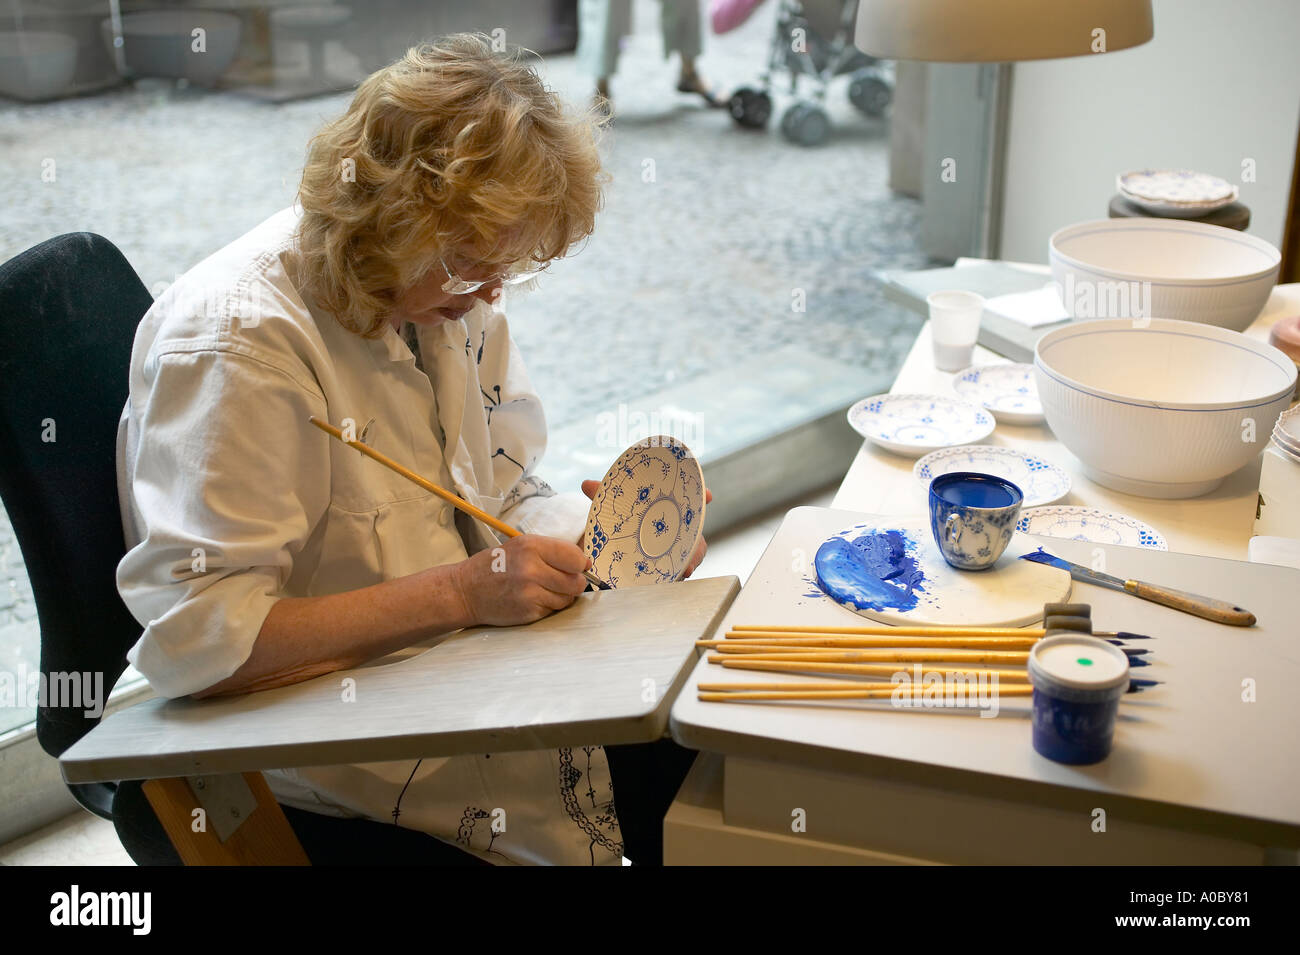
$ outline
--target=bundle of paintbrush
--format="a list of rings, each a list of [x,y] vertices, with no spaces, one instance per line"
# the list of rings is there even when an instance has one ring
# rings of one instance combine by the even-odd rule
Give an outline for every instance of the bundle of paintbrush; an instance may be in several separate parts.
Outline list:
[[[1027,697],[1033,695],[1027,669],[1030,648],[1047,636],[1071,630],[1085,632],[1122,648],[1132,667],[1147,666],[1149,650],[1130,648],[1125,642],[1147,640],[1151,637],[1129,632],[1092,632],[1088,605],[1069,605],[1070,613],[1046,613],[1044,628],[901,626],[805,628],[737,624],[720,639],[698,641],[696,645],[709,650],[708,661],[727,669],[751,670],[803,676],[801,681],[750,683],[701,683],[698,688],[700,700],[723,702],[763,700],[921,700],[939,683],[986,687],[992,681],[999,697]],[[1131,679],[1129,693],[1159,684],[1157,680]],[[809,680],[809,676],[836,677],[832,680]],[[1063,609],[1049,604],[1048,611]]]

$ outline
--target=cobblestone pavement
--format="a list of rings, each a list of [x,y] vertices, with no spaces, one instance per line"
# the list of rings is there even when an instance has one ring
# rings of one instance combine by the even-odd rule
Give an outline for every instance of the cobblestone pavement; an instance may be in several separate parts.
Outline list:
[[[618,115],[602,146],[612,180],[595,235],[579,254],[557,264],[536,288],[507,301],[515,334],[552,426],[789,343],[880,373],[897,368],[915,335],[920,320],[885,301],[869,275],[872,269],[926,265],[917,243],[920,203],[891,195],[887,185],[888,125],[859,115],[847,102],[844,78],[832,85],[827,102],[834,129],[827,145],[811,150],[788,144],[775,128],[787,98],[779,95],[772,129],[760,132],[738,129],[723,110],[706,110],[697,98],[675,93],[676,63],[663,58],[653,3],[637,0],[635,34],[628,38],[612,92]],[[280,105],[145,82],[130,90],[30,107],[0,106],[0,164],[5,202],[0,228],[0,260],[57,233],[86,229],[106,235],[120,247],[154,293],[203,257],[292,201],[306,142],[319,123],[345,108],[346,94]],[[6,519],[0,532],[0,670],[36,661],[35,622],[21,560]],[[723,90],[754,81],[764,63],[776,4],[768,4],[735,34],[707,39],[700,72]],[[555,56],[541,67],[550,82],[574,103],[587,103],[592,81],[579,75],[572,56]],[[55,160],[56,181],[42,182],[42,162]],[[791,308],[801,294],[807,311]]]

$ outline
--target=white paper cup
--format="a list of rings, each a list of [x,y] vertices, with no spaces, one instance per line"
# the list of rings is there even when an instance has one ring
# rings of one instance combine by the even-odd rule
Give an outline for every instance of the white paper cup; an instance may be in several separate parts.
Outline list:
[[[959,371],[971,365],[985,300],[977,293],[965,291],[936,291],[927,296],[935,365],[941,371]]]

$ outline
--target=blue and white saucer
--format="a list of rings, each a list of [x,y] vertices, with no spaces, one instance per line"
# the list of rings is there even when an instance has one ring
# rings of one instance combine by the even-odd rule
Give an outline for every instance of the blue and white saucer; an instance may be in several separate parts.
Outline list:
[[[1034,424],[1044,421],[1044,415],[1036,387],[1033,364],[1001,363],[969,367],[955,376],[952,386],[959,397],[981,405],[992,412],[999,421],[1012,424]]]
[[[994,431],[996,422],[990,413],[977,405],[950,396],[922,394],[882,394],[860,400],[848,410],[848,422],[859,434],[881,447],[900,455],[915,458],[937,449],[981,441]]]
[[[1168,544],[1159,532],[1144,522],[1128,516],[1095,508],[1059,505],[1044,507],[1036,507],[1023,510],[1016,526],[1017,531],[1040,536],[1136,547],[1158,550],[1168,550]]]
[[[583,549],[593,559],[593,573],[615,588],[671,582],[682,578],[701,535],[705,509],[705,491],[701,465],[685,444],[666,434],[646,438],[625,450],[606,473],[593,499],[583,537]]]
[[[1049,504],[1062,498],[1071,490],[1070,476],[1061,467],[1013,448],[988,445],[977,445],[942,449],[931,453],[918,460],[913,470],[914,475],[927,484],[937,476],[954,471],[969,471],[995,475],[1007,479],[1020,488],[1024,496],[1023,507],[1028,508]]]

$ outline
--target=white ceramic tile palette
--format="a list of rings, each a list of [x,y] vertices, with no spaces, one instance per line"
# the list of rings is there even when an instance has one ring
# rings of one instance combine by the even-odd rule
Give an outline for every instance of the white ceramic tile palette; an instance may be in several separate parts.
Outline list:
[[[1035,381],[1033,364],[1002,363],[970,367],[958,373],[953,381],[953,388],[959,397],[984,406],[1000,421],[1013,424],[1034,424],[1044,421],[1044,416]]]
[[[614,588],[670,582],[680,579],[701,535],[705,509],[705,492],[701,465],[684,443],[669,435],[651,436],[627,448],[607,471],[593,499],[583,537],[583,549],[593,561],[593,572]]]
[[[1168,550],[1167,542],[1157,530],[1136,518],[1095,508],[1057,505],[1053,506],[1029,508],[1022,511],[1016,530],[1024,533],[1048,537],[1161,550]]]
[[[950,396],[922,394],[882,394],[863,399],[849,409],[848,418],[850,425],[861,435],[886,450],[908,457],[918,457],[936,449],[978,442],[993,432],[996,424],[992,414],[977,405]]]
[[[939,551],[927,518],[889,518],[887,523],[862,522],[833,534],[818,546],[812,568],[816,592],[805,593],[805,597],[825,596],[862,617],[890,624],[925,625],[1024,626],[1042,619],[1044,603],[1067,600],[1073,586],[1069,574],[1060,569],[1019,559],[1021,555],[1037,549],[1035,544],[1014,535],[1005,552],[990,569],[967,572],[950,567]]]
[[[1190,170],[1170,169],[1143,169],[1120,174],[1117,178],[1117,188],[1126,199],[1148,210],[1174,216],[1199,216],[1236,201],[1239,189],[1222,178]]]
[[[918,460],[913,469],[914,475],[928,486],[929,482],[939,475],[956,471],[966,471],[997,475],[1010,481],[1019,487],[1024,496],[1023,506],[1027,508],[1049,504],[1065,496],[1071,488],[1070,476],[1061,468],[1042,459],[1013,448],[987,445],[978,445],[943,449],[931,453]]]

